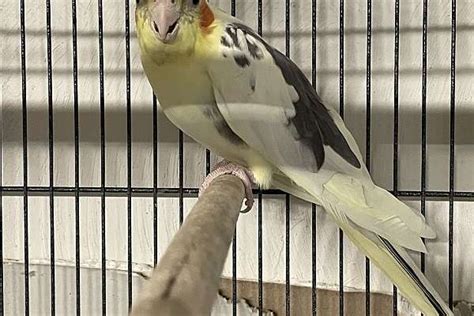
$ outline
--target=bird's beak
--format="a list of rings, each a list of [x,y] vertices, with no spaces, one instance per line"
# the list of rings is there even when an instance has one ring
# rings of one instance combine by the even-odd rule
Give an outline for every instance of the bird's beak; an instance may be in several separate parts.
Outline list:
[[[176,38],[179,28],[180,10],[177,4],[178,1],[168,0],[155,0],[150,9],[151,17],[151,26],[156,35],[157,35],[158,39],[165,43],[171,42]]]

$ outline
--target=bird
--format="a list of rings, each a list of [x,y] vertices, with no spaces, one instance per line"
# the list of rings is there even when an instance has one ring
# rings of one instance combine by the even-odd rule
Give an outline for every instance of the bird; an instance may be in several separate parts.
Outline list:
[[[161,110],[172,123],[192,138],[224,159],[205,180],[204,185],[220,174],[230,173],[239,176],[244,182],[248,210],[253,204],[252,183],[263,189],[272,188],[281,190],[303,200],[322,206],[351,241],[377,266],[383,271],[405,297],[425,315],[453,315],[453,313],[413,261],[407,251],[428,252],[422,238],[435,239],[436,233],[426,222],[423,216],[374,183],[365,165],[360,151],[355,140],[339,115],[334,109],[325,105],[302,71],[289,58],[273,47],[242,21],[228,14],[204,0],[137,0],[135,14],[137,36],[143,69],[158,99]]]

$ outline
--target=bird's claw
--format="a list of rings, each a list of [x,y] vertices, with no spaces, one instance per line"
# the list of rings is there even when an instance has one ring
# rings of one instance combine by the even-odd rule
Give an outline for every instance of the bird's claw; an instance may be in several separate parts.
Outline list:
[[[230,174],[235,176],[242,180],[245,190],[246,201],[245,202],[246,208],[240,212],[243,213],[247,213],[251,210],[254,203],[254,199],[252,189],[252,187],[255,181],[254,177],[251,171],[241,166],[225,160],[223,160],[216,164],[213,171],[207,176],[201,186],[199,192],[199,196],[203,193],[214,179],[222,175],[226,174]]]

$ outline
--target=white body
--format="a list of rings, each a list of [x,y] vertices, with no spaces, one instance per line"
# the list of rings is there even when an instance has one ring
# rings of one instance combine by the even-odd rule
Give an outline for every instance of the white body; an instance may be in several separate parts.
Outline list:
[[[208,30],[201,31],[199,24],[183,21],[181,34],[174,45],[159,44],[148,27],[146,14],[137,21],[144,69],[160,102],[163,111],[172,122],[190,136],[226,159],[243,165],[253,172],[258,185],[265,188],[272,186],[324,207],[353,242],[380,268],[386,273],[404,295],[426,315],[453,315],[449,309],[406,253],[403,247],[423,252],[427,251],[421,238],[435,238],[435,233],[416,212],[373,183],[365,167],[359,150],[352,136],[337,113],[332,110],[321,109],[320,101],[302,74],[292,62],[271,47],[241,22],[213,8],[216,19]],[[310,132],[320,130],[320,140]],[[301,111],[309,116],[301,116]]]

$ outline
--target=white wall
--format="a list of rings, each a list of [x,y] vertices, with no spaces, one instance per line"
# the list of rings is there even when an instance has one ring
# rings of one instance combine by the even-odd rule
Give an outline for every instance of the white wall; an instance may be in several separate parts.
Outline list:
[[[427,190],[447,191],[449,187],[449,117],[451,8],[447,1],[431,1],[429,5],[427,131],[428,141]],[[422,1],[401,1],[400,22],[400,128],[399,190],[420,190]],[[390,1],[373,1],[372,100],[372,168],[375,181],[388,189],[392,187],[394,4]],[[108,186],[127,186],[126,142],[124,2],[107,0],[104,4],[104,37],[106,128],[106,181]],[[45,32],[45,3],[40,1],[26,1],[26,45],[28,124],[28,184],[32,186],[49,186],[46,37]],[[80,186],[100,186],[99,76],[98,72],[97,1],[78,0],[78,36],[80,147]],[[74,152],[71,17],[70,1],[52,0],[54,135],[54,185],[74,186]],[[8,0],[1,3],[2,73],[2,186],[23,185],[19,6],[16,0]],[[457,8],[456,145],[455,189],[461,191],[474,191],[474,91],[472,82],[474,78],[474,0],[458,0]],[[345,22],[345,92],[346,122],[365,153],[366,1],[346,1]],[[131,42],[132,83],[132,185],[138,187],[152,187],[152,92],[141,69],[136,40],[134,35]],[[317,67],[317,90],[329,106],[339,106],[339,1],[319,0],[318,4]],[[472,266],[474,210],[473,202],[455,202],[454,261],[454,299],[474,301]],[[264,198],[263,241],[263,281],[285,282],[285,223],[284,200],[281,196]],[[293,199],[291,217],[291,281],[296,284],[311,286],[311,214],[309,205]],[[439,235],[437,240],[428,242],[427,274],[442,296],[447,298],[448,244],[448,203],[444,201],[429,201],[426,209],[428,222],[434,226]],[[126,270],[127,250],[127,210],[126,197],[109,197],[106,205],[107,263],[110,270]],[[151,198],[133,197],[133,259],[135,272],[148,271],[153,263],[153,202]],[[317,216],[317,285],[328,288],[338,288],[338,243],[336,227],[320,209]],[[81,197],[80,202],[81,261],[84,269],[100,267],[101,257],[100,220],[100,197]],[[30,262],[41,265],[48,263],[50,250],[49,198],[32,196],[29,200]],[[4,262],[23,262],[23,201],[21,196],[4,196],[3,201],[3,246]],[[55,232],[57,265],[68,266],[75,261],[74,197],[56,197],[55,202]],[[301,0],[291,4],[292,57],[309,76],[311,72],[311,1]],[[257,212],[253,212],[240,218],[238,225],[238,276],[256,281],[258,275],[257,246]],[[177,131],[161,114],[159,120],[159,187],[174,187],[178,186]],[[264,37],[279,49],[284,49],[284,1],[264,1]],[[178,200],[174,198],[159,199],[158,242],[160,255],[178,228]],[[347,240],[344,245],[344,285],[349,289],[365,289],[365,259]],[[185,144],[185,187],[197,187],[203,179],[205,170],[204,148],[187,138]],[[10,282],[18,271],[5,270],[5,287],[7,311],[23,302],[22,283]],[[237,15],[251,26],[256,27],[256,1],[237,1]],[[391,293],[391,285],[377,269],[372,267],[372,290]],[[56,301],[74,303],[74,274],[57,280],[70,286],[70,292],[58,291]],[[82,277],[82,293],[100,297],[100,278]],[[49,290],[49,283],[32,275],[31,282],[41,282],[31,292],[32,301],[40,301]],[[126,296],[126,283],[109,281],[108,292]],[[231,261],[227,260],[224,275],[231,276]],[[229,10],[230,1],[215,1],[224,9]],[[114,303],[126,309],[126,299],[117,299]],[[195,199],[185,199],[185,209],[192,207]],[[410,201],[417,208],[419,201]]]

